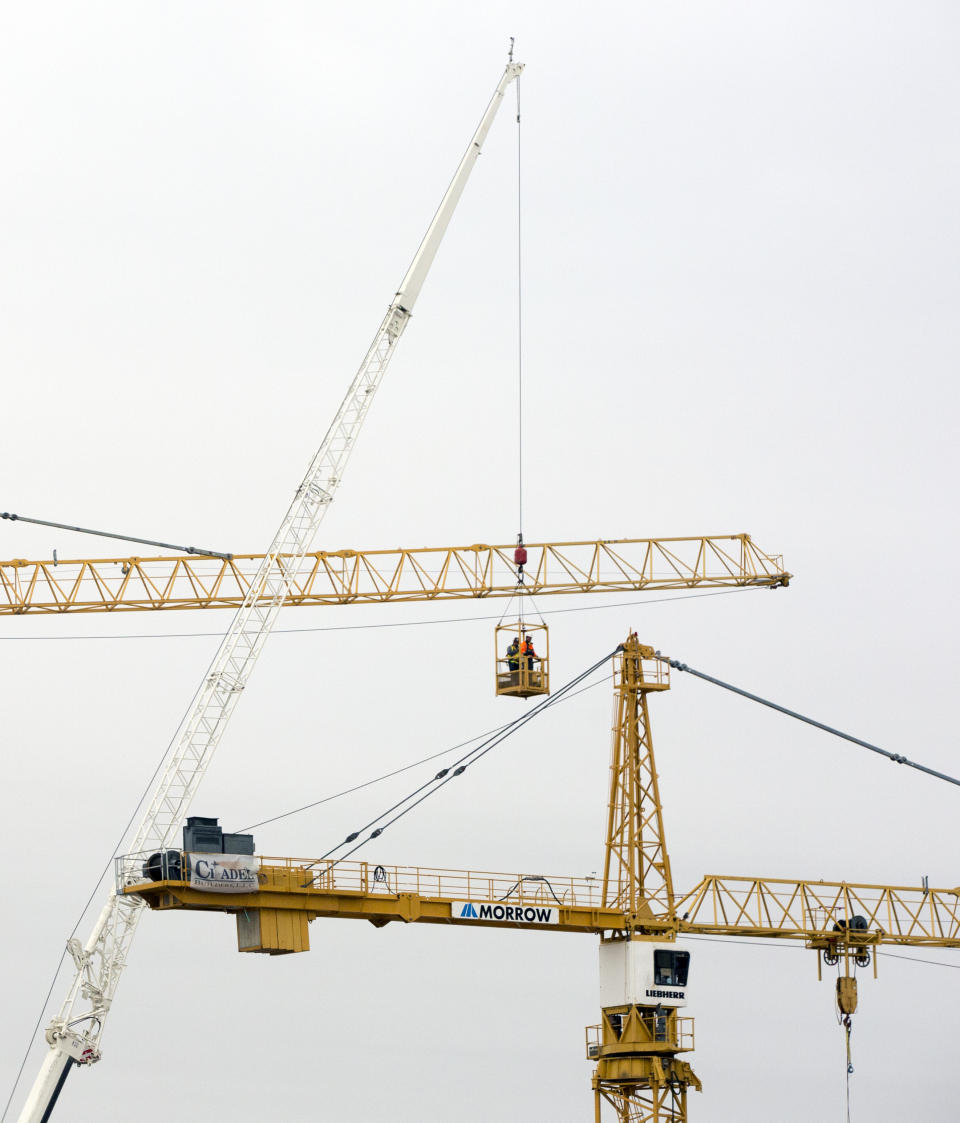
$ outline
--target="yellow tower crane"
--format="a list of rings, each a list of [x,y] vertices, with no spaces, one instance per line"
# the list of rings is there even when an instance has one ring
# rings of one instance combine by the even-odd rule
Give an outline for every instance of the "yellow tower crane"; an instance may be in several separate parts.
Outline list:
[[[183,850],[125,855],[116,862],[116,892],[144,900],[154,911],[185,910],[235,913],[239,951],[276,954],[309,950],[308,922],[317,918],[363,919],[381,928],[392,921],[518,929],[534,932],[580,932],[600,935],[600,1021],[586,1030],[586,1057],[596,1064],[593,1075],[594,1121],[600,1122],[604,1104],[612,1106],[619,1123],[686,1123],[688,1090],[702,1088],[685,1055],[694,1049],[693,1019],[680,1015],[689,997],[690,953],[675,946],[685,934],[800,940],[828,965],[838,967],[837,1002],[846,1018],[856,1009],[856,981],[851,966],[867,966],[880,946],[960,948],[960,890],[709,875],[680,896],[673,887],[648,707],[649,696],[669,689],[669,662],[631,633],[614,655],[615,716],[602,880],[517,872],[498,873],[401,866],[334,858],[302,859],[256,856],[251,836],[224,836],[214,820],[189,820]],[[444,784],[452,778],[445,769],[435,779]],[[250,853],[224,853],[226,847]]]

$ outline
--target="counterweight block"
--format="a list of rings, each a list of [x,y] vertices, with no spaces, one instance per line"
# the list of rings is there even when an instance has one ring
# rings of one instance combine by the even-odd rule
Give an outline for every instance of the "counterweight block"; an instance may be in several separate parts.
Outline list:
[[[273,955],[285,954],[310,950],[308,916],[303,910],[260,908],[256,909],[242,909],[236,915],[238,946],[239,952],[256,952]]]

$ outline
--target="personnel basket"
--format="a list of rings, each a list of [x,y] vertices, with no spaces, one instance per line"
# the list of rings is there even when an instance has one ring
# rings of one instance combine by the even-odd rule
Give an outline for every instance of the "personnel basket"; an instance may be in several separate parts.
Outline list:
[[[549,694],[549,640],[547,624],[532,624],[521,619],[509,624],[498,624],[495,630],[495,664],[496,668],[495,691],[497,695],[512,696],[526,699],[532,696]],[[507,653],[515,640],[521,647],[529,641],[533,648],[533,654],[524,654],[521,649],[513,653]]]

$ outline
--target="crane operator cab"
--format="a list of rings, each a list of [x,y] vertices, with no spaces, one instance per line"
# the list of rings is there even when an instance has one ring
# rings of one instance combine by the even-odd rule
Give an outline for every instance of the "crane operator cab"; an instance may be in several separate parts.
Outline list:
[[[602,940],[600,947],[600,1003],[603,1010],[603,1021],[588,1034],[588,1057],[594,1059],[624,1055],[659,1053],[672,1054],[692,1048],[692,1020],[679,1016],[679,1010],[687,1005],[687,986],[691,953],[668,944],[642,939],[616,939]]]
[[[507,624],[500,623],[495,630],[496,671],[495,694],[525,698],[549,694],[549,653],[548,628],[544,623],[534,624],[520,620]]]
[[[675,944],[660,944],[637,939],[633,940],[616,939],[603,941],[600,946],[600,977],[601,1007],[631,1004],[677,1008],[687,1005],[687,987],[691,952],[677,948]]]

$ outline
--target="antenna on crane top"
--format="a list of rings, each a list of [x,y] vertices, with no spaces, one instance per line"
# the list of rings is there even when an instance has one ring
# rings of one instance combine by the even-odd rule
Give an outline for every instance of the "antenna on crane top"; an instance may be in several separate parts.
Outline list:
[[[508,55],[508,62],[511,63],[513,62],[515,37],[510,37],[510,45]]]

